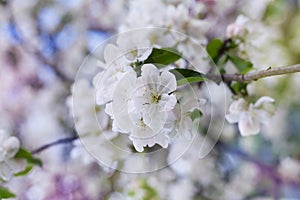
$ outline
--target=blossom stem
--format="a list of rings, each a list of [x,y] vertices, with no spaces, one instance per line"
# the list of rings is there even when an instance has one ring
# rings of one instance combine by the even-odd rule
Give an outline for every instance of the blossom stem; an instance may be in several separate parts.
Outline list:
[[[244,82],[255,81],[259,79],[267,77],[280,75],[289,74],[300,72],[300,64],[294,64],[296,65],[285,66],[273,68],[269,68],[265,70],[262,70],[248,73],[244,75],[242,74],[223,74],[222,77],[223,81],[226,82],[236,81],[239,82]]]
[[[32,154],[36,154],[41,152],[53,146],[55,146],[61,144],[70,143],[79,138],[78,136],[74,136],[72,137],[60,139],[51,143],[44,145],[32,151]]]

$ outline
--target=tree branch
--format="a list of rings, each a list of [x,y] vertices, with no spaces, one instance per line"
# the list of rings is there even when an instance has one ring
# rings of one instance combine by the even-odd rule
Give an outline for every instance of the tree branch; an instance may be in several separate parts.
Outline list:
[[[26,52],[37,58],[37,60],[46,65],[47,65],[53,69],[58,78],[65,82],[69,85],[74,81],[73,78],[70,77],[64,73],[62,69],[58,66],[58,62],[57,64],[58,59],[47,59],[42,53],[35,45],[31,44],[29,39],[24,37],[24,35],[19,28],[17,21],[15,18],[13,9],[12,9],[10,4],[8,4],[7,7],[9,11],[9,22],[14,25],[15,28],[17,32],[18,41],[21,48]],[[37,30],[37,31],[40,35],[41,30]]]
[[[32,151],[32,154],[36,154],[41,152],[53,146],[55,146],[61,144],[70,143],[79,138],[78,136],[75,136],[73,137],[60,139],[51,143],[44,145]]]
[[[291,185],[297,187],[299,187],[300,186],[300,182],[298,181],[290,180],[286,179],[279,174],[276,167],[274,166],[269,165],[265,163],[251,155],[248,154],[240,149],[232,147],[224,143],[220,142],[218,143],[219,147],[220,147],[233,155],[234,155],[242,159],[243,160],[250,162],[257,166],[258,169],[266,176],[273,181],[274,184],[282,184]]]
[[[223,74],[222,77],[223,81],[226,82],[236,81],[239,82],[244,82],[255,81],[259,79],[267,77],[280,75],[289,74],[300,72],[300,64],[294,64],[296,65],[285,66],[273,68],[265,69],[267,70],[262,70],[254,72],[251,72],[244,75],[240,74]]]

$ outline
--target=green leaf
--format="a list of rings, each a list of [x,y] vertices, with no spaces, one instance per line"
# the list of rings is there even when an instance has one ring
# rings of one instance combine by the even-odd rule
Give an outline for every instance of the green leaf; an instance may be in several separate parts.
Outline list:
[[[236,94],[242,94],[243,96],[247,96],[248,94],[247,89],[247,85],[249,84],[245,83],[237,82],[233,82],[231,85],[231,87],[234,91]]]
[[[0,199],[3,199],[12,198],[16,197],[14,193],[13,193],[8,189],[4,187],[0,186]]]
[[[189,116],[192,120],[193,122],[196,118],[197,119],[203,116],[203,113],[198,109],[194,109],[193,111],[188,113]]]
[[[178,87],[179,86],[182,85],[189,83],[193,83],[200,82],[207,80],[202,73],[193,70],[187,69],[183,69],[175,68],[177,69],[173,69],[169,71],[174,74],[176,78]]]
[[[252,63],[241,58],[227,52],[227,55],[230,61],[234,64],[237,69],[241,74],[245,74],[249,72],[249,71],[253,69],[253,65]]]
[[[182,79],[181,79],[177,81],[177,86],[182,86],[180,85],[195,83],[204,81],[205,79],[201,77],[190,77]]]
[[[160,68],[173,63],[181,58],[181,55],[176,49],[172,48],[163,48],[159,49],[157,48],[153,48],[152,52],[148,58],[143,62],[146,63],[151,63],[159,65],[156,67]]]
[[[33,166],[31,165],[27,165],[27,167],[22,171],[14,174],[15,177],[21,176],[25,176],[26,175],[32,170]]]
[[[226,46],[226,50],[234,49],[238,47],[239,46],[239,42],[238,44],[235,40],[229,39],[227,42]]]
[[[33,157],[31,153],[28,151],[22,148],[21,147],[17,153],[16,152],[15,158],[24,159],[26,159],[28,163],[42,167],[42,161],[40,159]]]
[[[218,56],[221,49],[223,45],[223,41],[220,39],[216,38],[216,39],[211,40],[207,46],[206,49],[208,53],[208,54],[212,59],[215,62],[217,62]]]

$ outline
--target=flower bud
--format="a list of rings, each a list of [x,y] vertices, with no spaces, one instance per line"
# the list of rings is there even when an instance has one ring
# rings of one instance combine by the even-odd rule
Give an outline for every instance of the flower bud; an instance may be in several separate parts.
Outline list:
[[[246,35],[247,31],[245,27],[243,25],[235,24],[231,24],[227,26],[226,33],[227,38],[241,38]]]
[[[14,157],[17,152],[18,152],[20,145],[19,139],[15,137],[12,137],[8,138],[8,139],[4,141],[3,146],[2,146],[5,151],[5,156],[6,158],[10,158]]]

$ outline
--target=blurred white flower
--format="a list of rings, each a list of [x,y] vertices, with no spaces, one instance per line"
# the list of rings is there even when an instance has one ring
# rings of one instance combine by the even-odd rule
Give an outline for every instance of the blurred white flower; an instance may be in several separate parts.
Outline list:
[[[285,158],[280,161],[280,163],[278,169],[279,174],[283,176],[285,178],[293,180],[298,181],[300,177],[300,162],[298,160],[288,157]]]
[[[241,200],[245,199],[245,196],[253,191],[255,191],[255,187],[257,184],[257,178],[259,175],[258,171],[256,166],[251,163],[243,163],[232,176],[231,180],[226,184],[223,187],[223,191],[222,198],[220,199]],[[243,183],[245,184],[240,184]]]
[[[149,32],[146,28],[146,32],[145,30],[137,31],[133,31],[126,33],[120,34],[117,39],[117,44],[125,59],[127,59],[129,63],[137,62],[146,60],[148,58],[152,51],[152,47],[150,43],[149,36]]]
[[[227,26],[226,33],[227,38],[235,38],[233,37],[241,38],[246,35],[247,31],[246,26],[245,27],[246,23],[250,20],[248,18],[242,15],[239,15],[234,23]]]
[[[101,129],[105,129],[107,127],[109,120],[109,116],[104,112],[104,108],[100,107],[96,112],[96,109],[94,99],[94,92],[95,92],[93,88],[87,80],[83,79],[79,79],[73,84],[72,89],[72,96],[68,97],[66,103],[70,110],[73,115],[76,126],[77,133],[81,136],[87,134],[99,132]],[[99,116],[100,119],[98,124],[95,115]]]
[[[172,144],[169,149],[168,160],[169,163],[176,161],[169,166],[178,176],[187,178],[195,183],[199,183],[200,185],[205,187],[211,185],[209,184],[221,183],[221,179],[218,175],[218,172],[216,166],[216,161],[214,157],[210,156],[203,158],[199,159],[199,152],[202,150],[198,147],[208,148],[209,146],[204,143],[204,139],[199,132],[195,131],[193,140],[183,137],[185,136],[178,137]],[[206,141],[209,142],[209,140]]]
[[[178,33],[176,32],[170,32],[175,39],[179,42],[182,42],[187,39],[191,38],[198,42],[201,41],[206,41],[205,33],[208,31],[210,25],[207,21],[194,18],[188,13],[190,13],[190,9],[189,7],[184,5],[185,4],[179,4],[178,6],[170,5],[166,8],[165,27],[178,31]]]
[[[121,32],[132,30],[138,28],[143,28],[151,26],[160,27],[162,27],[164,22],[164,18],[166,6],[164,2],[160,0],[133,0],[129,2],[128,1],[130,9],[131,8],[127,14],[125,19],[125,23],[121,24],[120,31]],[[155,15],[152,14],[155,13]]]
[[[169,188],[169,199],[172,200],[184,199],[187,200],[192,200],[196,192],[196,188],[193,184],[192,180],[191,180],[187,178],[183,178],[185,179],[180,179],[180,180],[172,184]]]
[[[263,123],[268,123],[270,119],[274,112],[274,108],[272,104],[275,100],[269,97],[265,96],[257,100],[255,104],[248,104],[245,100],[241,98],[237,100],[236,100],[230,105],[229,110],[229,114],[226,115],[226,118],[229,123],[238,123],[239,130],[242,136],[246,136],[258,134],[260,130],[260,124]]]

